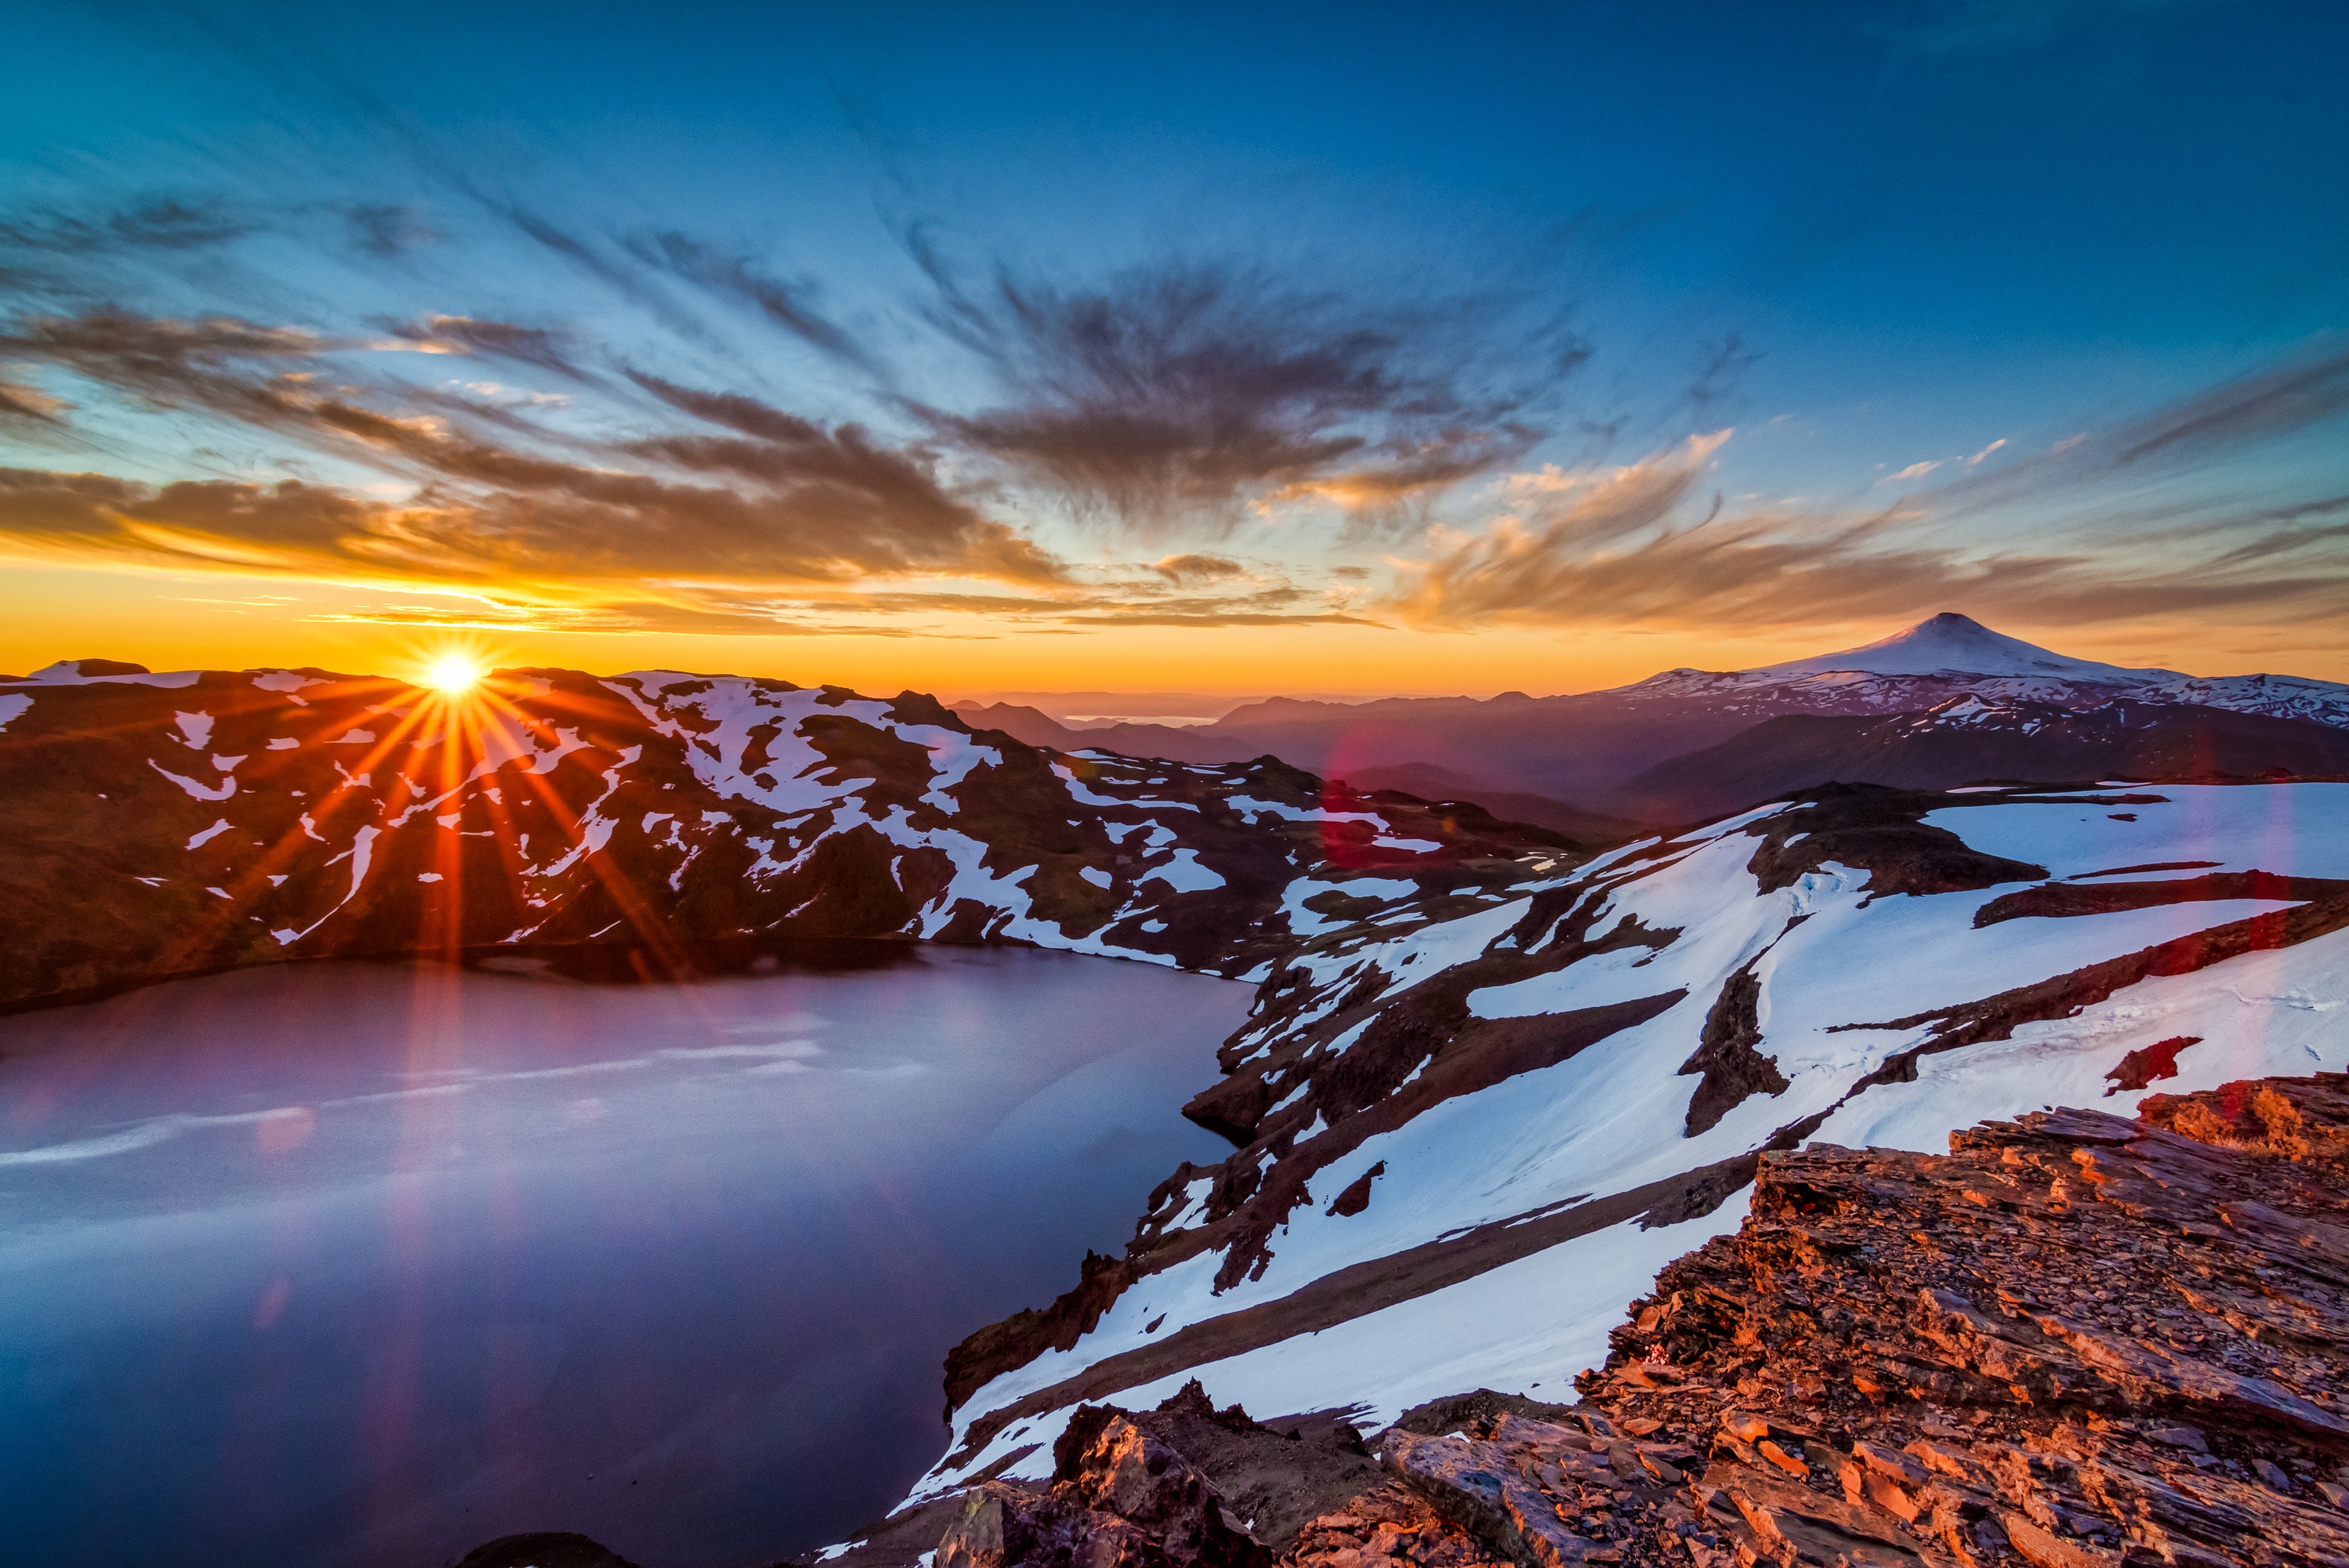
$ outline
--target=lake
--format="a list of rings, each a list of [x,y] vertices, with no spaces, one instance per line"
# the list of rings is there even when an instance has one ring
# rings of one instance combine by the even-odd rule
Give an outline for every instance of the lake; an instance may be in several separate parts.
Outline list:
[[[1083,1250],[1121,1251],[1148,1191],[1182,1160],[1215,1161],[1228,1148],[1176,1112],[1216,1075],[1214,1048],[1244,1018],[1252,987],[1141,965],[1021,950],[874,947],[725,978],[632,985],[433,964],[311,963],[179,982],[85,1006],[0,1018],[0,1504],[11,1561],[57,1568],[140,1562],[430,1568],[500,1533],[575,1529],[652,1568],[735,1568],[834,1541],[883,1511],[943,1451],[941,1357],[965,1333],[1071,1286]]]

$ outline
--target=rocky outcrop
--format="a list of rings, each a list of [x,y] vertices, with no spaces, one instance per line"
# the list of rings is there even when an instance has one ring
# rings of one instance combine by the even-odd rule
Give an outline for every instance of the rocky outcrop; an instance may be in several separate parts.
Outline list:
[[[1475,1564],[1819,1568],[2314,1568],[2349,1556],[2349,1076],[2326,1074],[2148,1099],[2134,1121],[2087,1109],[2039,1112],[1953,1134],[1949,1156],[1823,1147],[1764,1156],[1744,1224],[1668,1265],[1615,1332],[1606,1366],[1585,1374],[1571,1408],[1483,1391],[1414,1408],[1379,1439],[1377,1470],[1349,1440],[1307,1442],[1209,1405],[1196,1383],[1154,1413],[1087,1406],[1068,1426],[1049,1484],[993,1481],[968,1492],[936,1551],[936,1568],[1206,1562],[1328,1568]],[[1245,1464],[1257,1491],[1235,1529],[1227,1488]],[[843,1568],[895,1560],[855,1549]]]
[[[2326,1075],[2148,1099],[2137,1121],[2081,1109],[2037,1113],[1955,1135],[1949,1157],[1823,1148],[1764,1158],[1745,1226],[1669,1266],[1616,1333],[1608,1365],[1582,1380],[1594,1416],[1642,1442],[1681,1442],[1703,1456],[1687,1469],[1693,1524],[1658,1508],[1623,1523],[1669,1561],[2027,1563],[2044,1568],[2163,1563],[2292,1564],[2349,1562],[2349,1408],[2340,1390],[2349,1344],[2349,1077]],[[1653,1524],[1679,1531],[1686,1545],[1653,1540]]]

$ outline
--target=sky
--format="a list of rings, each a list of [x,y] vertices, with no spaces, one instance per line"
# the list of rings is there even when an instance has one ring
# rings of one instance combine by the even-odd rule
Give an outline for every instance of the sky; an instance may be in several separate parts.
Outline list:
[[[2349,675],[2349,103],[2330,74],[2349,46],[2343,6],[2181,0],[1883,0],[1854,5],[74,5],[53,2],[11,18],[11,90],[0,106],[0,671],[92,655],[171,667],[299,665],[397,676],[454,646],[501,665],[724,671],[877,689],[1542,694],[1615,685],[1668,667],[1737,668],[1866,641],[1945,609],[2084,656],[2206,672]]]

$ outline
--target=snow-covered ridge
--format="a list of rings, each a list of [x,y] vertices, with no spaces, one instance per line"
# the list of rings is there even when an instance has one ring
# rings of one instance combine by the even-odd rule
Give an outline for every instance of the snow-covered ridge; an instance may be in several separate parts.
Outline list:
[[[1253,1020],[1225,1049],[1227,1078],[1192,1107],[1241,1146],[1220,1167],[1179,1169],[1159,1191],[1129,1250],[1038,1320],[976,1336],[949,1364],[955,1442],[916,1495],[938,1494],[991,1466],[1040,1475],[1068,1408],[1087,1398],[1146,1409],[1195,1376],[1216,1400],[1268,1411],[1354,1408],[1374,1427],[1412,1404],[1479,1386],[1561,1399],[1660,1264],[1740,1222],[1754,1150],[1805,1141],[1939,1150],[1950,1130],[2054,1103],[2099,1103],[2126,1115],[2148,1083],[2129,1064],[2174,1059],[2164,1091],[2344,1067],[2349,1041],[2349,785],[2309,783],[2047,793],[1991,789],[1945,794],[1840,788],[1518,882],[1473,913],[1408,901],[1309,943],[1268,977]]]
[[[279,957],[539,943],[631,942],[670,951],[686,943],[787,935],[1017,942],[1236,974],[1268,962],[1319,924],[1331,898],[1359,911],[1365,869],[1416,893],[1424,876],[1474,888],[1509,880],[1558,848],[1552,837],[1403,802],[1325,793],[1319,779],[1276,764],[1184,769],[1092,752],[1065,758],[968,727],[926,696],[876,699],[833,687],[648,670],[602,680],[564,670],[507,672],[463,705],[397,683],[285,670],[138,675],[87,660],[0,686],[0,883],[13,892],[0,957],[0,1001],[17,1001]]]

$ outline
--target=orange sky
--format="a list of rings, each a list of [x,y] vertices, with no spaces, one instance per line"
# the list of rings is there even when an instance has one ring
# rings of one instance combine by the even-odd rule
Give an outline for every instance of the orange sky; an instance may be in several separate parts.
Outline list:
[[[1815,625],[1775,635],[1721,636],[1698,628],[1567,631],[1500,626],[1457,634],[1342,625],[1196,628],[1151,626],[1045,631],[1009,627],[966,616],[950,635],[741,636],[439,631],[332,617],[385,603],[388,594],[293,579],[167,574],[14,563],[0,566],[0,671],[19,674],[62,657],[110,656],[165,668],[314,665],[352,673],[410,676],[434,653],[459,645],[500,665],[553,665],[603,673],[654,666],[762,676],[885,693],[910,687],[948,696],[999,690],[1181,690],[1252,695],[1285,692],[1488,695],[1511,688],[1544,695],[1618,686],[1679,665],[1733,669],[1857,645],[1899,629],[1892,621]],[[2081,656],[2215,675],[2270,671],[2349,681],[2349,644],[2330,625],[2260,632],[2240,627],[2034,626],[1991,618],[1996,628]]]

